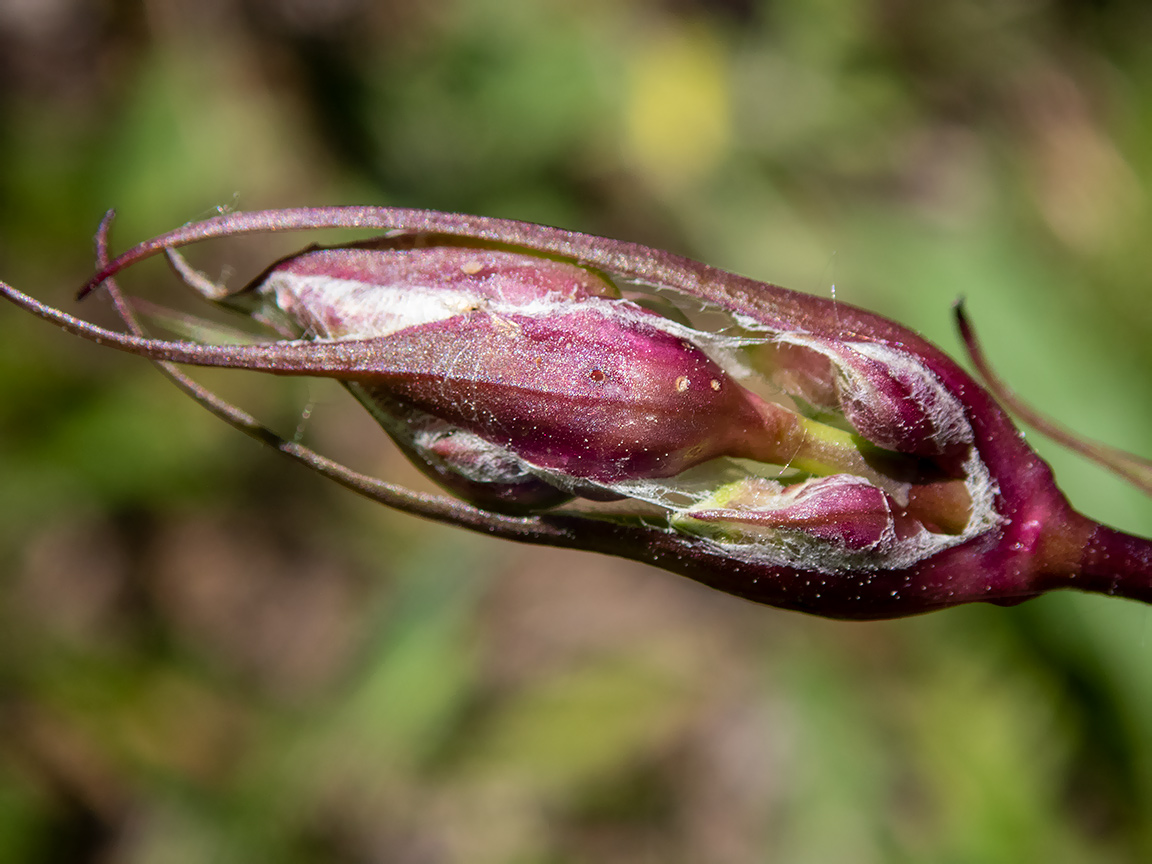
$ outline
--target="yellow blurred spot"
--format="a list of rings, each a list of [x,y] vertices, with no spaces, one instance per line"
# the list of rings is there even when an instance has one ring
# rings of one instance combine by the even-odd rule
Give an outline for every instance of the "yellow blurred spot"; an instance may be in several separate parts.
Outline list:
[[[626,94],[626,155],[637,171],[655,185],[682,185],[705,173],[723,157],[731,139],[730,82],[720,46],[707,32],[685,29],[678,31],[662,31],[641,42],[633,55]]]

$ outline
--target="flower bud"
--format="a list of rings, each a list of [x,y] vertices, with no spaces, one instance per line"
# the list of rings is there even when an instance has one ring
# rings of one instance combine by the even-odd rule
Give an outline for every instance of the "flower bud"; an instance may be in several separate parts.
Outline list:
[[[370,246],[312,250],[292,257],[275,265],[240,294],[257,297],[263,305],[258,315],[270,321],[287,322],[291,331],[329,340],[378,337],[496,305],[519,306],[534,303],[559,303],[619,295],[614,286],[587,270],[562,262],[506,251],[449,246],[405,249],[377,249]],[[414,465],[452,493],[480,507],[501,512],[526,512],[556,506],[571,498],[572,494],[531,473],[523,460],[509,450],[406,404],[401,404],[387,388],[346,382],[348,387],[380,423]]]
[[[852,552],[868,550],[878,553],[890,552],[900,536],[906,536],[915,526],[882,490],[862,479],[846,475],[836,475],[787,486],[765,478],[750,477],[725,486],[715,494],[679,514],[676,521],[677,528],[707,534],[721,540],[748,543],[773,542],[783,536],[835,545]]]
[[[341,379],[384,389],[399,403],[438,418],[512,452],[542,472],[605,484],[631,479],[674,476],[692,465],[729,453],[742,453],[764,426],[755,397],[735,384],[701,349],[679,337],[652,326],[638,312],[611,306],[573,310],[557,309],[544,316],[477,311],[402,330],[373,341],[362,360],[340,371]]]
[[[1152,599],[1152,541],[1106,528],[1076,513],[996,401],[941,351],[904,327],[866,311],[729,274],[660,250],[526,223],[394,208],[303,208],[223,215],[144,242],[100,269],[84,293],[144,257],[212,237],[294,229],[374,227],[394,235],[368,244],[306,253],[281,262],[227,304],[245,308],[298,340],[246,345],[201,345],[121,334],[81,321],[0,284],[6,298],[72,332],[154,360],[336,378],[354,392],[415,462],[450,490],[481,508],[410,494],[362,477],[278,436],[195,384],[185,389],[228,422],[357,491],[402,509],[500,536],[621,555],[655,564],[759,602],[844,618],[896,617],[976,600],[1010,604],[1060,586]],[[572,495],[635,498],[637,507],[609,515],[587,509],[511,519],[488,512],[546,508]],[[622,298],[600,272],[649,295],[649,310]],[[744,358],[759,371],[780,404],[758,396]],[[699,311],[725,335],[709,336],[686,324]]]
[[[899,348],[877,342],[837,341],[790,333],[779,336],[779,341],[800,348],[806,348],[828,359],[832,388],[827,387],[828,379],[818,373],[822,364],[809,358],[792,356],[799,369],[790,379],[804,384],[799,396],[826,410],[829,396],[834,395],[837,409],[860,436],[879,447],[902,453],[926,457],[956,457],[972,443],[972,432],[962,404],[916,356]]]
[[[299,332],[326,339],[372,338],[495,305],[510,308],[535,303],[559,303],[580,301],[593,297],[618,297],[616,288],[588,270],[563,262],[513,252],[452,246],[436,246],[424,248],[386,249],[351,247],[308,251],[280,262],[240,294],[254,294],[288,318]]]
[[[427,415],[516,460],[547,483],[590,497],[619,497],[600,487],[633,480],[671,477],[699,463],[722,456],[795,463],[820,472],[844,467],[844,458],[866,471],[854,444],[835,430],[825,430],[739,386],[700,346],[706,336],[615,296],[616,289],[586,270],[549,259],[498,251],[451,246],[407,249],[350,248],[312,251],[283,261],[243,292],[264,301],[263,317],[288,316],[296,330],[326,341],[371,340],[366,357],[326,372],[344,381],[424,470],[443,482],[446,471],[460,473],[469,500],[487,500],[470,477],[469,460],[488,461],[489,454],[431,453],[405,428]],[[497,491],[497,500],[518,499],[523,489],[517,480],[516,490]],[[494,493],[500,484],[489,477],[483,489]]]

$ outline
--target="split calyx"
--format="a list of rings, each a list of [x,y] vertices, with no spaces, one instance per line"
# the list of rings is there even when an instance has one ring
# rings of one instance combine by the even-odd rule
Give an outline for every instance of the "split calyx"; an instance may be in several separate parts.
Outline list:
[[[480,508],[507,513],[532,513],[580,499],[640,501],[664,510],[670,529],[738,548],[751,557],[830,569],[906,564],[967,538],[995,521],[987,475],[975,453],[964,407],[916,356],[897,345],[833,340],[728,317],[722,333],[704,332],[688,320],[700,302],[629,284],[630,300],[604,275],[568,262],[505,248],[472,246],[417,237],[306,251],[276,263],[245,288],[230,294],[208,283],[171,249],[168,256],[187,282],[209,299],[250,315],[278,332],[284,340],[257,346],[196,346],[189,352],[147,351],[153,358],[337,378],[358,398],[415,464],[449,491]],[[617,505],[603,511],[618,519],[628,510]]]

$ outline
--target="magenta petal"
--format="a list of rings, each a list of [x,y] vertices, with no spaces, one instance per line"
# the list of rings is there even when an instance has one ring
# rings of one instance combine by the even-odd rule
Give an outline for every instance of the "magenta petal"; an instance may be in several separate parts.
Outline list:
[[[270,269],[260,281],[245,290],[267,296],[305,332],[326,338],[365,338],[484,307],[491,303],[521,306],[534,301],[569,302],[596,297],[615,297],[618,293],[614,286],[587,270],[568,263],[512,252],[451,246],[435,246],[426,248],[396,249],[338,248],[311,251],[292,257]]]
[[[616,292],[609,283],[582,267],[533,255],[498,250],[457,246],[432,246],[423,248],[403,249],[340,248],[314,250],[293,257],[276,266],[269,275],[278,273],[339,279],[401,291],[418,289],[473,291],[486,299],[522,303],[547,297],[564,300],[577,300],[595,296],[616,296]]]
[[[375,341],[376,349],[345,375],[351,380],[387,388],[395,399],[509,449],[531,464],[573,477],[608,482],[644,477],[666,477],[725,453],[761,422],[747,394],[699,349],[680,338],[631,317],[614,317],[597,310],[554,313],[546,318],[476,312],[401,331]]]
[[[900,347],[877,342],[845,341],[800,334],[785,334],[777,353],[785,368],[775,370],[776,379],[797,380],[803,388],[796,394],[822,409],[836,407],[859,435],[881,448],[924,457],[948,457],[962,454],[974,438],[963,404],[918,356]],[[825,384],[820,365],[810,354],[821,354],[831,362],[830,380]],[[787,367],[789,361],[800,368],[793,374]],[[837,405],[829,405],[832,397]]]
[[[850,550],[870,549],[884,552],[895,543],[894,505],[883,491],[855,477],[838,475],[783,488],[771,481],[748,481],[725,493],[725,508],[690,509],[685,515],[692,519],[722,525],[739,533],[764,529],[799,533],[813,538],[837,543]]]

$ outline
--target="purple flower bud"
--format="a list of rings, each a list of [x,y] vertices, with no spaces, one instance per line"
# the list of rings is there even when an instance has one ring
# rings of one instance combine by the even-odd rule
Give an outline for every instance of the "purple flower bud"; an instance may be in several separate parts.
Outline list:
[[[795,384],[797,395],[823,410],[837,409],[858,434],[877,446],[894,451],[928,457],[959,456],[972,442],[972,432],[961,401],[948,391],[937,376],[913,354],[898,347],[877,342],[822,339],[799,333],[784,333],[776,340],[795,349],[781,372],[785,385]]]
[[[506,251],[450,246],[406,249],[342,248],[309,251],[278,263],[241,294],[254,293],[288,317],[301,332],[328,339],[370,338],[495,305],[512,308],[535,302],[560,303],[582,301],[592,297],[617,297],[614,286],[587,270],[568,263]]]
[[[644,314],[608,306],[603,309],[554,310],[541,316],[477,311],[406,329],[371,341],[361,361],[340,371],[340,379],[382,389],[401,404],[436,417],[510,451],[542,471],[603,484],[645,477],[669,477],[697,463],[731,452],[745,454],[764,423],[754,396],[736,385],[702,350],[677,336],[649,325]]]
[[[284,261],[244,292],[264,299],[263,316],[287,315],[300,331],[327,341],[372,340],[358,365],[328,372],[348,384],[396,439],[441,481],[452,471],[455,492],[479,482],[491,493],[508,481],[514,487],[496,492],[500,500],[544,502],[554,499],[529,480],[531,471],[564,488],[604,498],[605,490],[588,489],[584,480],[600,485],[646,477],[670,477],[693,465],[726,454],[750,455],[764,424],[760,400],[739,386],[700,348],[657,315],[618,299],[613,287],[581,267],[509,252],[453,247],[411,249],[340,249],[313,251]],[[442,427],[432,439],[412,431],[431,422]],[[465,445],[447,446],[456,429]],[[506,466],[495,473],[476,466],[493,464]],[[477,501],[476,488],[464,496]],[[516,480],[501,480],[511,470]]]
[[[572,264],[514,253],[457,247],[407,249],[350,248],[312,251],[281,262],[242,293],[263,299],[262,318],[289,317],[297,330],[325,341],[372,340],[372,347],[360,363],[320,371],[343,380],[423,469],[466,499],[505,509],[509,500],[541,506],[556,497],[522,478],[501,491],[500,471],[479,482],[471,463],[519,464],[516,476],[534,474],[547,485],[594,498],[620,497],[604,486],[626,481],[671,477],[699,463],[723,456],[795,462],[820,471],[847,452],[859,461],[854,445],[816,435],[814,447],[804,441],[815,426],[743,388],[693,340],[706,337],[620,298],[611,284]],[[410,430],[431,420],[466,433],[467,451],[430,452]]]
[[[337,378],[354,392],[418,465],[477,507],[404,495],[349,472],[291,443],[278,448],[365,494],[407,510],[514,539],[596,550],[647,561],[753,600],[840,618],[895,617],[976,600],[1010,604],[1060,586],[1152,599],[1152,542],[1101,526],[1075,512],[992,397],[938,349],[899,325],[858,309],[729,274],[658,250],[516,222],[389,208],[323,208],[227,215],[147,241],[100,270],[89,288],[148,255],[208,237],[294,228],[373,227],[408,234],[344,249],[310,252],[281,262],[230,302],[306,338],[258,345],[216,346],[146,339],[102,330],[0,285],[7,298],[75,333],[157,360]],[[702,309],[725,330],[721,338],[626,300],[599,273],[682,313]],[[585,510],[511,519],[490,511],[549,508],[570,495],[628,499],[607,515]],[[238,410],[191,391],[220,416],[263,441],[280,441]]]
[[[845,474],[788,485],[763,478],[747,478],[721,488],[716,494],[685,510],[674,522],[678,528],[708,534],[720,540],[747,543],[806,540],[837,545],[847,552],[871,551],[880,555],[890,552],[915,524],[883,491],[862,479]]]
[[[473,312],[490,306],[517,307],[535,302],[560,303],[619,295],[614,286],[587,270],[574,265],[506,251],[449,246],[403,249],[377,249],[370,246],[314,250],[281,261],[237,296],[256,296],[263,304],[257,316],[273,322],[288,320],[290,331],[328,340],[371,338]],[[478,506],[501,512],[525,512],[557,506],[573,495],[531,472],[523,460],[502,446],[400,401],[388,387],[349,381],[344,383],[374,416],[415,466],[454,494]]]

